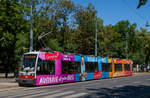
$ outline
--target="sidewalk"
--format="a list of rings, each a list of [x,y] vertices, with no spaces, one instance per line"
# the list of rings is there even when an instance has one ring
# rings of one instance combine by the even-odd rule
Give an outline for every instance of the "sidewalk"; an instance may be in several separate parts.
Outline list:
[[[18,84],[17,82],[16,84],[15,78],[0,78],[0,92],[3,91],[5,91],[13,89],[17,89],[19,87]]]
[[[144,74],[150,75],[150,72],[134,72],[133,75],[146,75]]]

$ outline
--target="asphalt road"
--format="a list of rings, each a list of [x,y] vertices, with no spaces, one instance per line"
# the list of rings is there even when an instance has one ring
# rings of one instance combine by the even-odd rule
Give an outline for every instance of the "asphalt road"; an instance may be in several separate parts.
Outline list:
[[[96,80],[81,82],[71,83],[55,85],[46,86],[34,87],[23,87],[13,90],[11,90],[0,92],[0,98],[150,98],[150,74],[145,74],[141,75],[138,75],[126,77],[113,78],[109,79]]]

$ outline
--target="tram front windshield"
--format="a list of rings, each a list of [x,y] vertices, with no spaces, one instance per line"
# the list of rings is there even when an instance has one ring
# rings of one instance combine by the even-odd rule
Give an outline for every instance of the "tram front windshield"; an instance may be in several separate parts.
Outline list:
[[[21,69],[21,71],[26,72],[31,72],[35,71],[35,66],[36,62],[37,54],[25,54],[23,58],[23,62],[21,63],[23,63]]]

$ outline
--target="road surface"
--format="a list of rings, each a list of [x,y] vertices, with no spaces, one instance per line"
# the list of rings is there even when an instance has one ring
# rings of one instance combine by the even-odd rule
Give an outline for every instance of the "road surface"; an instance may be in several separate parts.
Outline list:
[[[20,87],[17,89],[5,91],[0,92],[0,98],[150,98],[150,74],[145,74],[141,75],[137,75],[126,77],[113,78],[109,79],[96,80],[81,82],[71,83],[55,85],[46,86],[34,87]]]

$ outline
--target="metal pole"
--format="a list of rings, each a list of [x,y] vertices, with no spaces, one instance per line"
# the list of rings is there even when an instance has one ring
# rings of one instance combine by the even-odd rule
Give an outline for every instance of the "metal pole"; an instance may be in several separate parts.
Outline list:
[[[126,59],[128,59],[128,31],[126,34]]]
[[[96,18],[96,21],[95,30],[96,28],[95,33],[95,56],[97,56],[97,20]]]
[[[31,6],[30,19],[30,53],[33,49],[33,36],[32,23],[32,10],[33,0],[31,2]]]

